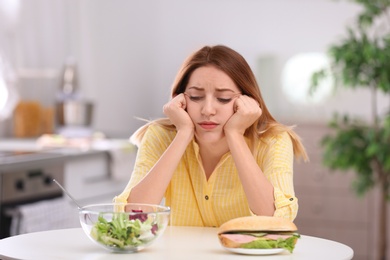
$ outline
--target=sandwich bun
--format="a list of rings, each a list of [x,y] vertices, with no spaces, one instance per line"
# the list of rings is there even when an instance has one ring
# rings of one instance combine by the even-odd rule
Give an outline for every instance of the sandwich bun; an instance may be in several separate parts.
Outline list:
[[[278,217],[264,216],[247,216],[245,217],[241,217],[230,220],[222,224],[219,228],[218,234],[226,233],[229,232],[250,231],[297,231],[296,225],[291,221],[287,219]]]
[[[297,242],[297,240],[300,236],[297,232],[297,227],[293,222],[285,218],[265,216],[249,216],[245,217],[241,217],[229,220],[220,226],[218,232],[218,237],[222,246],[226,248],[266,249],[275,248],[283,248],[292,253]]]

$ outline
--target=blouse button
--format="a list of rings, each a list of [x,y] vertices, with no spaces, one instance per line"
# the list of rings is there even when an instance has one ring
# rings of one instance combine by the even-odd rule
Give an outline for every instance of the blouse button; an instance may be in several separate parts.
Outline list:
[[[209,198],[208,194],[207,196],[206,194],[205,199],[208,200]]]

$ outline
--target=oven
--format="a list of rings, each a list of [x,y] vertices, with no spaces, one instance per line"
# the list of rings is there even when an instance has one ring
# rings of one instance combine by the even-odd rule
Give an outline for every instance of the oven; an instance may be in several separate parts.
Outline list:
[[[52,180],[55,179],[62,183],[64,179],[64,170],[65,160],[55,153],[15,151],[0,151],[0,239],[10,236],[10,229],[12,221],[12,211],[19,206],[40,201],[61,197],[64,195],[61,190]]]

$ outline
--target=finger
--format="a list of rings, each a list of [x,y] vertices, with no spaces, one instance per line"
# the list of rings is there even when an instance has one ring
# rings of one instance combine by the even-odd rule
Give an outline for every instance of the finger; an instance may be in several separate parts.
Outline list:
[[[176,108],[185,109],[186,107],[186,103],[185,99],[183,95],[180,94],[176,96],[173,99],[163,106],[163,109],[164,113],[168,111]]]
[[[243,101],[241,97],[242,96],[240,96],[236,98],[234,103],[233,108],[234,112],[236,112],[241,108],[244,106],[245,106]]]
[[[251,107],[260,107],[259,102],[253,98],[248,96],[243,96],[243,102],[246,106],[250,108]]]
[[[182,106],[182,108],[185,110],[186,109],[189,96],[187,93],[184,93],[180,94],[182,98],[181,100]]]
[[[183,93],[179,94],[172,99],[173,104],[174,104],[180,108],[185,108],[186,106],[186,100],[183,94],[181,94]]]
[[[257,113],[262,110],[261,109],[258,102],[254,99],[248,96],[243,95],[237,99],[234,105],[234,110],[235,114],[237,111],[245,111],[251,113]]]

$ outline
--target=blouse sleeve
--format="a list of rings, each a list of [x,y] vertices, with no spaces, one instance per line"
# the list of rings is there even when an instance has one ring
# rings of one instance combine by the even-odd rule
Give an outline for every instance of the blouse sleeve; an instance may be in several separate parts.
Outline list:
[[[293,221],[297,215],[298,209],[298,200],[295,196],[293,180],[293,163],[294,157],[292,141],[288,133],[284,133],[270,139],[264,154],[262,162],[262,169],[267,178],[272,184],[274,188],[275,209],[274,216],[278,217],[287,218]]]
[[[132,188],[138,184],[156,163],[168,146],[163,142],[161,136],[155,126],[149,126],[145,133],[137,152],[137,155],[134,168],[129,181],[122,193],[115,197],[114,197],[113,201],[116,203],[126,203]]]

